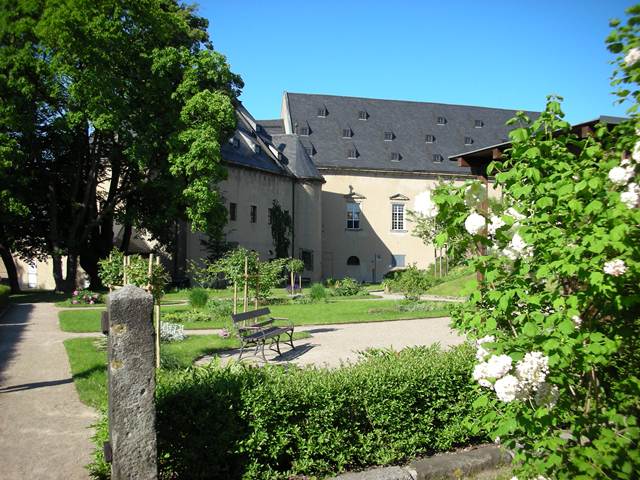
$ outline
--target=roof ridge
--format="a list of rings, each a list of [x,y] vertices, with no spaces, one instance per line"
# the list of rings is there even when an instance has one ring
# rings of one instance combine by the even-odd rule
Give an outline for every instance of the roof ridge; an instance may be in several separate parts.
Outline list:
[[[343,99],[365,100],[370,101],[375,101],[399,103],[419,104],[428,105],[440,105],[456,107],[462,107],[494,110],[511,111],[538,112],[534,110],[526,110],[515,108],[494,107],[490,107],[478,105],[458,104],[454,103],[432,102],[413,100],[408,100],[388,99],[382,98],[362,97],[343,95],[308,93],[287,92],[287,94],[291,95],[323,97],[331,97]]]

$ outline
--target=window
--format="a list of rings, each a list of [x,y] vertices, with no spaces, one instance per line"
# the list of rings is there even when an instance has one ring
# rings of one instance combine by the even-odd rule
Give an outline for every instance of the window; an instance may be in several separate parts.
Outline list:
[[[271,225],[273,220],[273,208],[269,208],[268,211],[268,225]]]
[[[350,230],[360,230],[360,209],[359,204],[355,203],[347,203],[347,223],[346,228]]]
[[[358,119],[361,120],[367,120],[368,118],[368,114],[366,111],[362,110],[358,112]]]
[[[319,108],[318,111],[317,116],[323,118],[327,116],[328,112],[326,108],[326,107],[322,106],[324,107]]]
[[[475,120],[474,125],[475,128],[482,128],[483,126],[484,125],[482,120]]]
[[[445,125],[447,123],[446,118],[442,116],[438,116],[437,118],[437,122],[435,122],[439,125]]]
[[[398,162],[401,160],[401,155],[397,152],[391,152],[391,161]]]
[[[300,258],[304,263],[304,269],[308,271],[313,271],[313,252],[312,250],[308,250],[300,249]]]
[[[342,130],[342,137],[345,138],[351,138],[353,135],[353,133],[351,129],[349,128],[345,128],[343,129]]]
[[[464,141],[465,145],[469,145],[473,144],[473,139],[470,137],[465,137]]]
[[[356,159],[358,155],[358,153],[356,149],[354,148],[350,149],[349,149],[347,153],[347,158],[350,159]]]
[[[435,136],[430,134],[427,134],[425,137],[425,142],[428,143],[435,143]]]
[[[394,139],[394,135],[393,132],[389,131],[385,131],[387,132],[384,132],[384,141],[391,141]]]
[[[256,223],[257,221],[257,206],[253,205],[251,205],[250,208],[250,222],[252,223]]]
[[[358,257],[356,256],[350,256],[347,260],[347,265],[350,266],[358,266],[360,265],[360,261]]]
[[[232,202],[229,205],[229,217],[230,221],[236,221],[237,217],[237,204]]]
[[[305,152],[306,152],[308,156],[313,156],[314,152],[314,150],[313,146],[304,146]]]
[[[391,260],[391,267],[394,268],[404,268],[405,266],[405,255],[393,254],[392,253]]]
[[[309,134],[309,127],[305,126],[301,127],[299,127],[298,130],[299,135],[304,136],[308,136]]]
[[[404,204],[392,204],[392,231],[404,231]]]
[[[238,138],[233,137],[233,138],[230,139],[230,142],[234,148],[239,148],[240,143]]]
[[[441,163],[443,160],[443,156],[440,154],[433,154],[433,162],[436,163]]]

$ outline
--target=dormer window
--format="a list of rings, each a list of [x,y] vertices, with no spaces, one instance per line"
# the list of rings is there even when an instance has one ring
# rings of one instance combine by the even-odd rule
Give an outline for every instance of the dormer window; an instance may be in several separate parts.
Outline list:
[[[368,114],[365,110],[360,110],[358,114],[358,119],[361,120],[367,120],[369,115]]]
[[[394,135],[393,132],[389,131],[385,131],[384,134],[384,141],[391,141],[394,139]]]
[[[261,148],[259,144],[255,143],[254,145],[253,143],[253,150],[255,154],[259,154],[261,152]]]
[[[357,149],[356,148],[352,148],[348,150],[347,154],[347,158],[350,159],[356,159],[358,155]]]
[[[233,137],[230,141],[230,142],[234,148],[239,148],[240,143],[238,138]]]
[[[441,154],[433,154],[433,162],[436,163],[442,163],[444,158],[443,157]]]
[[[425,137],[425,142],[428,143],[435,143],[436,140],[434,135],[428,134]]]
[[[469,145],[473,144],[473,140],[472,138],[467,136],[468,137],[465,137],[464,141],[465,145]]]
[[[313,146],[304,146],[304,149],[308,156],[312,157],[314,153],[314,149]]]
[[[394,162],[399,162],[401,159],[401,155],[397,152],[391,152],[391,161]]]
[[[298,127],[298,134],[302,136],[308,136],[309,134],[309,127],[307,126],[301,126],[303,127]]]
[[[322,118],[327,117],[328,113],[327,109],[323,106],[318,109],[317,116]]]
[[[442,116],[438,116],[437,119],[437,125],[445,125],[447,122],[446,118]]]
[[[475,120],[474,123],[474,128],[482,128],[484,125],[482,120]]]
[[[353,135],[353,131],[348,127],[342,129],[342,137],[345,138],[351,138]]]

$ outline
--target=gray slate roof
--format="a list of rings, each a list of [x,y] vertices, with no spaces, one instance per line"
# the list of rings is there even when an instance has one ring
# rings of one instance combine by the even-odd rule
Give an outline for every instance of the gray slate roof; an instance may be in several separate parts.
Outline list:
[[[271,120],[260,120],[259,123],[266,133],[270,135],[276,135],[285,133],[285,131],[282,119],[273,119]]]
[[[452,155],[507,141],[509,129],[504,123],[514,116],[517,110],[513,110],[422,102],[387,100],[312,94],[286,93],[292,126],[300,134],[303,126],[309,128],[309,136],[298,135],[304,146],[313,148],[313,161],[319,167],[333,167],[462,174],[470,172],[448,158]],[[357,158],[347,158],[348,150],[356,148]],[[350,129],[353,133],[351,138],[343,138],[343,129]],[[435,143],[426,143],[425,138],[427,134],[435,136]],[[265,121],[265,129],[276,127],[275,121]],[[394,140],[384,141],[385,132],[392,132]],[[434,162],[433,154],[441,154],[443,159],[441,163]],[[327,114],[325,118],[318,117],[320,108],[326,108]],[[366,112],[367,120],[359,120],[359,111]],[[442,126],[437,124],[438,117],[444,117],[446,123]],[[392,161],[392,154],[399,154],[400,161]],[[482,123],[482,128],[475,128],[476,119]],[[465,137],[470,137],[472,144],[465,144]],[[534,112],[527,112],[534,117],[538,115]]]
[[[317,169],[310,157],[309,157],[297,135],[287,134],[280,135],[271,135],[271,143],[284,155],[281,161],[297,178],[304,179],[323,180],[323,178]]]

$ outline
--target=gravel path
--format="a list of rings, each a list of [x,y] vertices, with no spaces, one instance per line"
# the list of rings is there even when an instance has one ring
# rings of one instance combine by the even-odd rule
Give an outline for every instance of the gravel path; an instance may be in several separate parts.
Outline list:
[[[283,345],[281,357],[271,350],[267,354],[267,360],[279,363],[289,362],[301,365],[310,365],[336,367],[345,362],[355,362],[358,358],[358,352],[370,348],[388,348],[400,349],[408,346],[429,345],[439,342],[444,348],[465,342],[463,338],[449,328],[450,318],[436,318],[382,322],[295,327],[297,331],[307,331],[312,334],[311,338],[294,341],[295,350]],[[239,349],[219,354],[225,361],[238,360]],[[242,361],[262,363],[261,357],[252,356],[252,350],[243,355]],[[198,360],[198,364],[208,364],[214,357],[208,356]]]
[[[80,402],[72,380],[66,353],[62,341],[69,336],[58,329],[57,310],[53,304],[14,304],[0,320],[0,477],[7,480],[36,479],[85,479],[89,477],[83,466],[89,463],[92,449],[90,438],[92,431],[89,427],[97,417],[94,411]]]

